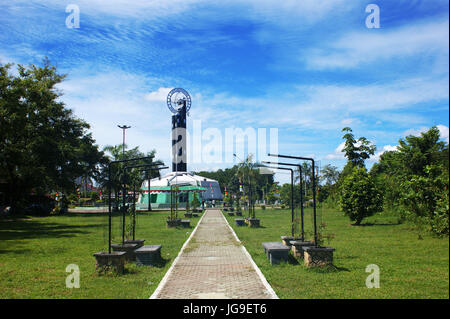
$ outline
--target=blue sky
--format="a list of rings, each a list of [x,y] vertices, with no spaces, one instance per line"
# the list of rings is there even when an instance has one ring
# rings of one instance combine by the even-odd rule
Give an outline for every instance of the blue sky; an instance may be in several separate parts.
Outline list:
[[[197,0],[149,1],[101,0],[39,1],[6,1],[0,0],[0,63],[39,64],[46,55],[69,78],[59,86],[64,94],[62,99],[77,115],[90,123],[93,135],[100,146],[122,143],[122,132],[116,124],[125,124],[133,126],[127,132],[127,143],[144,151],[156,149],[158,157],[170,164],[170,114],[165,104],[166,94],[174,87],[183,87],[193,96],[188,126],[190,131],[195,120],[200,121],[204,132],[202,153],[213,145],[223,144],[222,150],[212,147],[217,152],[222,152],[223,161],[208,162],[204,160],[188,163],[188,168],[193,170],[225,168],[233,164],[225,159],[226,140],[212,138],[217,133],[224,135],[226,128],[278,129],[278,153],[315,157],[322,165],[331,164],[340,168],[346,163],[342,153],[342,128],[350,125],[356,137],[364,136],[377,145],[377,155],[368,161],[368,167],[374,163],[381,152],[395,148],[399,139],[409,134],[417,134],[436,124],[440,128],[442,139],[448,142],[449,95],[449,1],[361,1],[327,0],[267,1],[263,0],[203,1]],[[380,7],[380,29],[366,27],[366,6],[373,3]],[[65,22],[68,15],[65,10],[68,4],[76,4],[80,10],[80,28],[67,28]],[[287,182],[288,176],[280,175],[276,179]],[[257,153],[259,161],[266,158]]]

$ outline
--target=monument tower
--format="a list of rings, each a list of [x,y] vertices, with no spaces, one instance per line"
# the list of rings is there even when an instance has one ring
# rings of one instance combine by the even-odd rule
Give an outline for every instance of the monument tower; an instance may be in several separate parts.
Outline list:
[[[172,171],[163,176],[154,178],[149,181],[144,181],[141,187],[141,192],[137,204],[138,207],[143,208],[148,207],[148,200],[153,208],[168,208],[172,207],[172,187],[177,186],[179,195],[177,199],[178,208],[185,207],[187,202],[191,203],[193,201],[194,193],[198,193],[198,199],[208,201],[223,199],[219,183],[215,180],[201,176],[195,174],[187,171],[187,161],[186,118],[191,106],[191,98],[188,92],[181,88],[175,88],[170,91],[167,97],[167,105],[172,114],[172,133],[171,137],[172,141]]]
[[[187,172],[186,126],[186,117],[191,105],[191,98],[188,92],[181,88],[175,88],[170,91],[167,97],[167,105],[174,115],[172,115],[172,172]]]

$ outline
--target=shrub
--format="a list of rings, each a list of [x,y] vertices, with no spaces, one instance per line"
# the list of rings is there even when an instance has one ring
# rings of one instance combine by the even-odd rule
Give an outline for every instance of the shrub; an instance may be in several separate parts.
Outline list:
[[[99,193],[95,192],[96,191],[91,191],[89,194],[90,199],[94,202],[100,199],[100,197]]]
[[[351,174],[345,178],[340,190],[340,196],[339,200],[340,206],[344,213],[349,217],[351,221],[355,221],[355,225],[359,225],[364,218],[371,216],[378,212],[382,211],[382,193],[377,189],[376,185],[370,176],[366,172],[365,168],[354,168]]]
[[[194,212],[196,212],[198,207],[201,205],[201,204],[198,198],[198,194],[194,192],[193,196],[193,200],[191,202],[191,206]]]
[[[402,192],[401,202],[407,214],[409,219],[413,221],[418,227],[426,227],[437,235],[449,235],[449,205],[448,182],[448,174],[442,166],[434,165],[430,165],[425,167],[425,176],[413,175],[406,181],[401,184]]]

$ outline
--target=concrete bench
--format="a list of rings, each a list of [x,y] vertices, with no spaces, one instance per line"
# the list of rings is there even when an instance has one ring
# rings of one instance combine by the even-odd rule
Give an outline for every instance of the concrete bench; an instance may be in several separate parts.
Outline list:
[[[125,255],[125,259],[129,261],[133,261],[135,258],[135,257],[134,253],[139,244],[112,244],[111,246],[114,252],[119,252],[121,251],[126,253]]]
[[[105,273],[112,270],[119,274],[124,274],[124,266],[126,259],[126,251],[114,251],[110,253],[106,252],[100,252],[93,254],[96,259],[96,270],[100,273]]]
[[[271,264],[271,265],[278,264],[283,260],[286,261],[288,260],[288,256],[290,248],[284,245],[280,242],[263,242],[262,244],[264,248],[266,254]]]
[[[245,222],[243,218],[236,218],[235,221],[237,226],[245,226]]]
[[[181,220],[181,226],[187,228],[191,227],[190,224],[190,220]]]
[[[144,239],[136,239],[134,240],[125,240],[125,244],[137,244],[136,249],[137,249],[143,246],[145,241]]]
[[[161,250],[162,246],[160,245],[145,245],[140,248],[135,250],[136,262],[137,265],[144,265],[149,266],[153,265],[161,259]]]
[[[291,240],[290,243],[292,252],[295,257],[298,257],[303,258],[304,256],[304,252],[303,248],[305,247],[309,247],[314,246],[314,243],[311,241]]]
[[[325,266],[333,263],[333,253],[335,249],[331,247],[303,247],[304,255],[304,264],[308,267]]]

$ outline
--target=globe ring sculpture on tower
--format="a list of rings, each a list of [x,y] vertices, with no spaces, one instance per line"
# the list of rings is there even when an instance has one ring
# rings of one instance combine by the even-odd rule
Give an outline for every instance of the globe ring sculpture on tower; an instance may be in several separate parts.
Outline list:
[[[169,93],[167,97],[167,105],[169,109],[172,113],[178,113],[183,105],[183,101],[187,102],[186,103],[186,112],[188,112],[191,106],[191,98],[188,92],[185,90],[181,88],[173,88]]]

